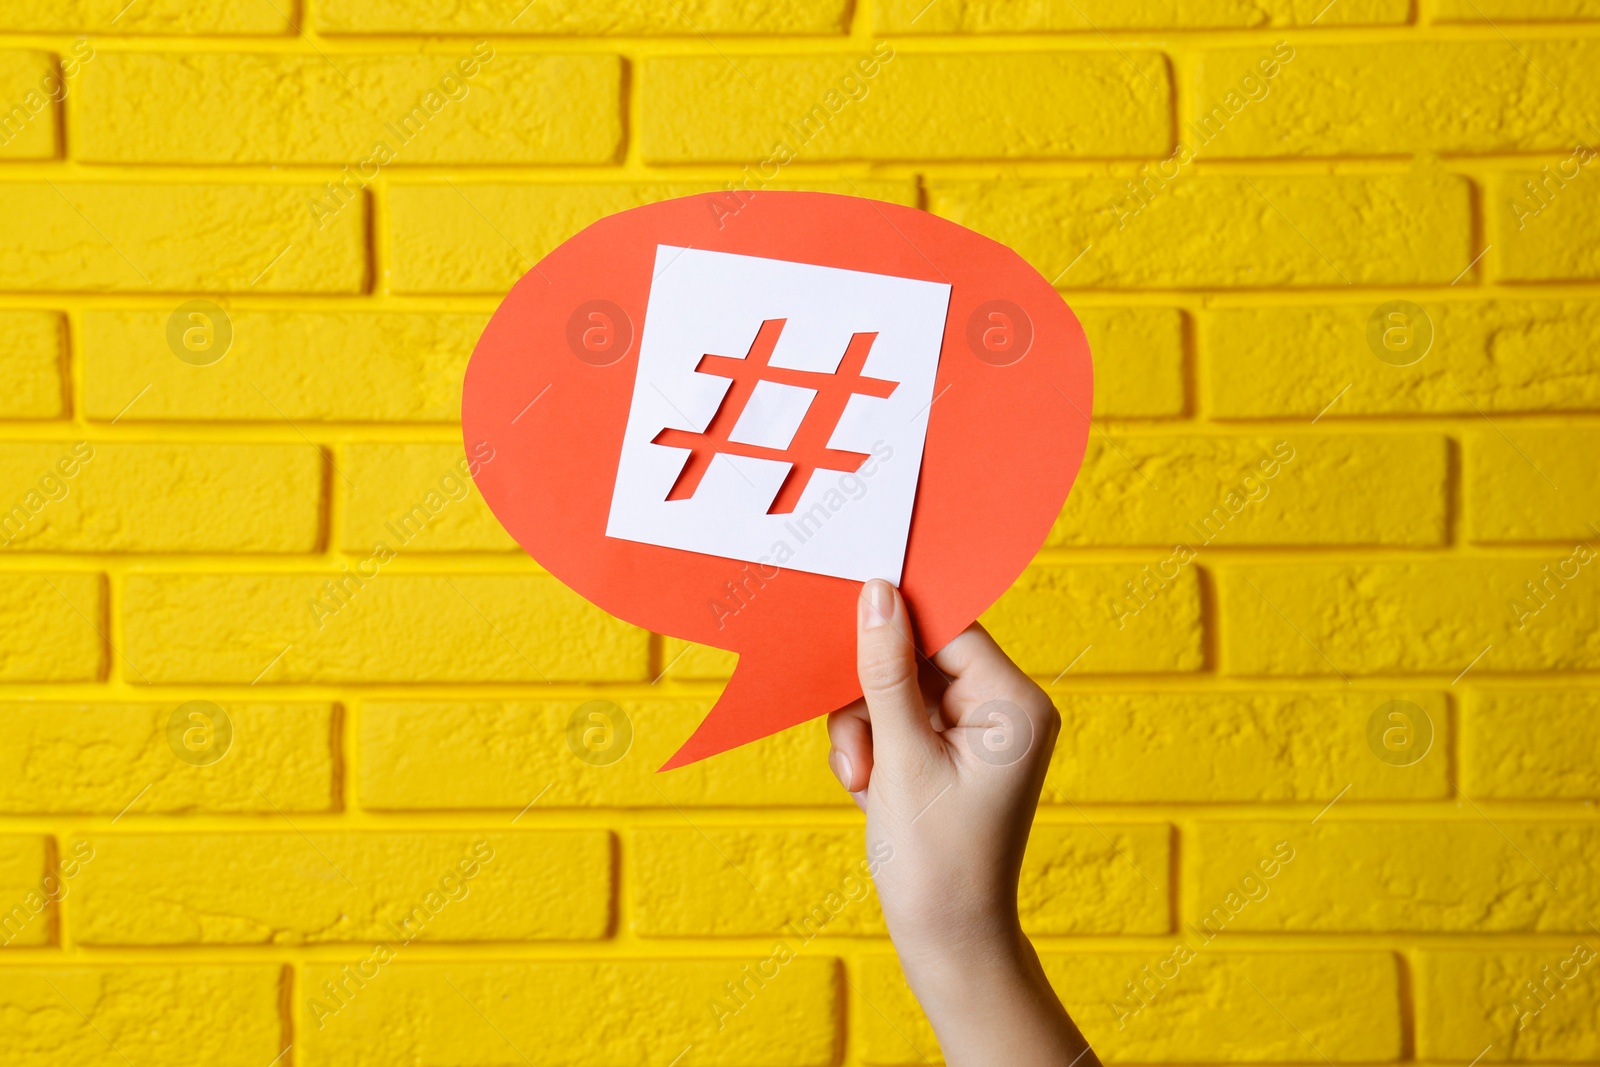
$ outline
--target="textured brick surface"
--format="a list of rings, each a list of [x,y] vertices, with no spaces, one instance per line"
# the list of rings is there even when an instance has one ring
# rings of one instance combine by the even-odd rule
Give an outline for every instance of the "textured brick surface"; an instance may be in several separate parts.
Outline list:
[[[393,264],[390,284],[400,292],[478,292],[502,294],[555,246],[602,217],[659,200],[705,192],[727,191],[723,222],[734,226],[744,190],[797,188],[791,183],[762,184],[761,170],[730,169],[722,181],[583,184],[396,184],[392,189],[390,221]],[[911,183],[864,179],[805,183],[804,188],[914,205],[917,191]]]
[[[1006,3],[993,0],[950,0],[929,6],[925,0],[886,0],[876,6],[875,27],[883,33],[1013,33],[1172,28],[1181,29],[1389,24],[1404,22],[1409,12],[1404,0],[1348,0],[1319,11],[1319,3],[1296,0],[1214,0],[1210,2],[1187,2],[1183,0],[1083,0],[1066,5]]]
[[[1600,798],[1600,769],[1593,757],[1600,742],[1600,696],[1591,690],[1503,690],[1480,691],[1465,705],[1461,717],[1461,786],[1469,796],[1504,798]]]
[[[0,1006],[9,1022],[0,1031],[0,1054],[8,1064],[31,1067],[68,1062],[92,1067],[126,1067],[126,1063],[157,1062],[178,1067],[250,1067],[273,1060],[288,1043],[283,1034],[279,1005],[286,977],[283,966],[245,963],[223,965],[186,961],[180,965],[121,964],[109,966],[62,965],[11,967],[0,970]]]
[[[452,444],[366,444],[349,447],[342,455],[339,466],[349,480],[339,480],[339,490],[345,495],[344,522],[338,541],[346,551],[364,552],[380,541],[407,551],[496,551],[517,550],[516,542],[504,531],[474,488],[460,445]]]
[[[165,340],[169,311],[90,311],[83,315],[84,404],[91,419],[110,420],[127,408],[119,421],[164,420],[335,421],[374,422],[444,422],[459,418],[461,381],[469,353],[488,316],[452,312],[310,311],[234,309],[227,314],[233,330],[233,345],[218,362],[199,368],[175,359]]]
[[[698,1045],[697,1060],[713,1067],[826,1067],[834,1062],[839,1025],[837,961],[806,954],[797,942],[779,964],[771,947],[714,959],[420,963],[396,962],[379,969],[382,978],[358,989],[337,965],[318,963],[305,968],[308,996],[294,1007],[304,1064],[372,1067],[399,1062],[518,1062],[555,1047],[576,1063],[645,1063]],[[746,981],[766,964],[766,973],[780,975],[739,1007],[724,988],[729,982]],[[341,1003],[323,994],[324,984],[343,981],[356,992]],[[729,1007],[721,1018],[709,1008],[716,998]]]
[[[1223,1042],[1228,1062],[1380,1062],[1398,1059],[1401,1041],[1397,998],[1399,979],[1395,958],[1384,952],[1250,953],[1221,950],[1191,935],[1145,952],[1042,954],[1044,968],[1060,998],[1104,1061],[1132,1063],[1199,1063],[1216,1061]],[[911,1065],[931,1062],[938,1047],[892,956],[866,959],[856,994],[865,1042],[862,1062],[875,1065]],[[1363,1021],[1361,1026],[1346,1025],[1352,1012]],[[1126,987],[1138,982],[1139,996]],[[1175,958],[1178,945],[1188,952]]]
[[[609,925],[610,841],[600,831],[540,832],[486,830],[466,833],[259,833],[91,835],[95,857],[78,878],[76,901],[79,940],[92,944],[299,944],[328,942],[580,939],[602,936]]]
[[[62,94],[54,57],[45,51],[0,50],[0,92],[4,110],[0,112],[0,159],[36,159],[55,157],[59,134],[59,100]]]
[[[273,704],[221,702],[233,735],[222,759],[204,766],[176,760],[168,729],[181,704],[7,704],[0,708],[14,742],[0,749],[0,811],[11,813],[160,813],[326,811],[334,806],[333,708],[325,704]]]
[[[9,946],[43,945],[51,942],[55,923],[55,903],[65,896],[58,876],[48,863],[47,839],[36,835],[0,835],[0,910],[0,945]]]
[[[1571,279],[1592,281],[1600,277],[1600,255],[1590,243],[1571,241],[1573,232],[1591,232],[1600,221],[1600,181],[1595,168],[1599,162],[1592,132],[1585,130],[1583,137],[1574,138],[1584,150],[1552,152],[1555,162],[1546,169],[1508,172],[1497,177],[1486,194],[1486,213],[1490,235],[1498,242],[1496,269],[1505,280],[1528,282]]]
[[[932,55],[895,54],[891,46],[880,44],[873,54],[657,57],[641,65],[641,148],[649,162],[747,161],[773,157],[779,143],[800,160],[825,160],[868,156],[891,159],[1107,157],[1161,153],[1169,146],[1168,73],[1160,55],[1138,50],[1121,57],[1099,52]],[[863,78],[857,63],[874,63],[876,70]]]
[[[290,162],[340,165],[374,159],[372,167],[353,166],[359,177],[390,160],[403,165],[447,162],[592,163],[609,161],[617,150],[621,126],[618,59],[601,55],[513,55],[463,48],[434,56],[346,57],[336,64],[324,58],[244,53],[197,54],[109,53],[84,68],[82,94],[86,121],[81,134],[83,158],[101,161],[232,162]]]
[[[10,0],[0,12],[0,30],[49,33],[144,34],[282,34],[290,29],[283,8],[248,0],[142,0],[135,6],[123,0]]]
[[[1434,339],[1429,353],[1411,366],[1396,367],[1377,358],[1366,340],[1369,322],[1388,301],[1387,296],[1351,304],[1216,310],[1200,317],[1200,345],[1206,363],[1215,370],[1208,379],[1205,404],[1221,418],[1315,417],[1325,410],[1328,420],[1351,415],[1591,410],[1600,405],[1600,370],[1591,357],[1590,337],[1600,326],[1600,304],[1587,300],[1547,301],[1421,302]]]
[[[1481,23],[1487,20],[1504,21],[1533,21],[1600,18],[1600,5],[1593,0],[1526,0],[1520,3],[1509,0],[1439,0],[1434,15],[1437,20]]]
[[[1226,907],[1224,931],[1589,932],[1586,923],[1596,904],[1596,873],[1600,828],[1591,822],[1489,820],[1472,810],[1452,821],[1339,821],[1330,816],[1316,822],[1202,823],[1195,834],[1195,880],[1185,905],[1196,919]],[[1268,898],[1236,904],[1241,879],[1252,872],[1258,860],[1272,855],[1279,841],[1288,842],[1295,856],[1282,867]]]
[[[1593,523],[1600,518],[1600,470],[1593,461],[1600,448],[1600,433],[1593,430],[1546,430],[1515,427],[1510,431],[1487,426],[1468,435],[1464,443],[1463,495],[1466,503],[1466,535],[1476,542],[1516,542],[1539,541],[1592,542],[1600,535]],[[1583,568],[1574,563],[1563,569],[1569,574],[1579,574]]]
[[[753,5],[734,0],[695,0],[677,3],[666,0],[636,0],[595,6],[575,0],[546,0],[519,11],[516,5],[488,3],[458,3],[445,8],[425,0],[332,0],[318,5],[316,23],[324,33],[408,33],[618,35],[758,34],[836,34],[846,30],[849,6],[844,0],[807,0],[779,5]]]
[[[1078,288],[1332,286],[1393,283],[1447,283],[1472,260],[1467,184],[1453,176],[1223,176],[1182,171],[1174,182],[1160,186],[1152,180],[1145,205],[1135,215],[1127,178],[929,182],[930,207],[939,214],[1010,245],[1059,286]]]
[[[1075,308],[1094,355],[1096,376],[1093,414],[1115,418],[1149,418],[1175,416],[1185,411],[1186,395],[1182,314],[1175,309],[1147,308]]]
[[[1416,957],[1417,1055],[1440,1061],[1483,1053],[1486,1061],[1543,1062],[1581,1062],[1600,1057],[1600,986],[1594,969],[1600,960],[1600,939],[1590,930],[1577,937],[1553,940],[1541,951],[1423,951]]]
[[[51,418],[63,413],[63,392],[61,375],[62,321],[58,315],[45,312],[15,311],[0,313],[0,374],[9,385],[0,399],[0,418]]]
[[[99,679],[107,656],[105,643],[106,607],[105,581],[100,575],[79,573],[19,573],[6,575],[0,582],[0,681],[87,681]]]

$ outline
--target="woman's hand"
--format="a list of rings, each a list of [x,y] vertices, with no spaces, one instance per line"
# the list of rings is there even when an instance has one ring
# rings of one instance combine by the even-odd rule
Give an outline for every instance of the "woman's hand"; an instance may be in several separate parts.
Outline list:
[[[874,876],[885,918],[908,981],[934,1028],[949,1067],[1099,1065],[1051,990],[1017,916],[1017,886],[1024,850],[1060,720],[1047,694],[1013,664],[979,625],[970,627],[926,662],[915,650],[907,608],[893,585],[875,579],[863,587],[858,614],[858,668],[865,699],[829,716],[830,767],[867,815],[867,838],[877,854],[883,842],[893,849]]]

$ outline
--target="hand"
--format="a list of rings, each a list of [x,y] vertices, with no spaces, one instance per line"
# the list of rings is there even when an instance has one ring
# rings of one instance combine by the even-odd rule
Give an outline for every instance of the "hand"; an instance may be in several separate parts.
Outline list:
[[[1017,917],[1017,887],[1024,849],[1061,719],[1045,692],[1010,661],[981,626],[973,625],[931,658],[919,661],[905,604],[893,585],[877,580],[864,584],[858,610],[858,669],[865,699],[829,716],[830,767],[866,814],[866,835],[879,859],[874,878],[886,921],[908,981],[932,1024],[949,1067],[1099,1065],[1047,982]]]

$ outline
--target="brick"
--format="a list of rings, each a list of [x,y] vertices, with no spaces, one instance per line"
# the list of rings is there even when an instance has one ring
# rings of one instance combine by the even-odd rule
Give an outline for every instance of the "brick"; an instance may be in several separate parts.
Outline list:
[[[1203,666],[1202,627],[1199,584],[1192,567],[1185,569],[1135,611],[1122,601],[1125,583],[1141,577],[1138,566],[1130,564],[1048,565],[1030,567],[980,619],[1010,656],[1028,673],[1052,679],[1068,669],[1089,674],[1149,671],[1193,671]]]
[[[712,204],[724,225],[735,225],[745,192],[726,192],[731,185],[760,189],[802,188],[915,205],[918,196],[914,182],[885,180],[829,181],[760,184],[759,176],[730,170],[722,182],[567,184],[414,184],[398,182],[390,186],[388,211],[392,260],[390,283],[396,292],[471,292],[503,294],[540,259],[565,240],[604,216],[665,199],[724,190],[729,198]]]
[[[767,965],[767,974],[778,974],[737,1010],[724,985],[743,981],[752,990],[760,979],[747,977],[773,958],[773,948],[767,947],[719,959],[458,961],[446,963],[395,962],[380,968],[381,977],[359,987],[337,964],[317,962],[303,968],[303,994],[294,1006],[298,1059],[305,1067],[380,1067],[400,1063],[512,1063],[535,1057],[577,1064],[661,1063],[692,1044],[694,1063],[717,1067],[832,1067],[841,1028],[837,960],[803,955]],[[343,983],[343,1000],[327,996],[325,983]],[[726,1005],[721,1016],[710,1009],[719,1000]]]
[[[1203,132],[1188,124],[1182,133],[1206,156],[1409,155],[1419,152],[1510,152],[1568,149],[1600,104],[1600,91],[1584,73],[1600,61],[1600,45],[1592,41],[1484,41],[1364,43],[1347,45],[1300,44],[1274,78],[1241,84],[1273,50],[1264,46],[1208,51],[1201,57],[1193,123],[1211,117]],[[1199,148],[1209,134],[1216,139]]]
[[[1449,282],[1473,257],[1468,184],[1448,175],[1369,175],[1231,176],[1183,172],[1177,180],[1156,191],[1138,211],[1126,178],[1098,177],[988,181],[935,180],[928,183],[930,210],[1009,245],[1059,286],[1073,288],[1253,288]]]
[[[66,413],[62,373],[64,329],[61,316],[52,312],[0,311],[0,375],[9,385],[0,398],[0,418],[17,419],[41,419],[58,417]]]
[[[478,51],[465,47],[430,56],[341,56],[336,64],[325,57],[256,53],[193,53],[109,52],[83,70],[74,150],[85,160],[108,162],[349,164],[354,188],[361,188],[385,164],[478,163],[601,163],[613,161],[621,142],[621,65],[616,56],[571,54],[556,56],[497,54],[485,43]],[[339,185],[344,171],[327,175]]]
[[[106,666],[105,630],[107,606],[104,578],[98,574],[29,573],[6,574],[0,580],[0,681],[59,682],[100,680]]]
[[[149,813],[327,811],[334,807],[333,706],[326,704],[248,704],[219,702],[232,724],[232,739],[223,759],[202,767],[175,760],[168,739],[168,724],[181,705],[177,700],[161,704],[0,704],[0,712],[15,743],[0,750],[0,811],[10,814],[78,813],[137,814]]]
[[[685,679],[726,679],[731,677],[738,660],[738,653],[668,637],[663,640],[662,655],[664,663],[663,676],[674,680]]]
[[[356,781],[362,807],[388,810],[493,809],[520,811],[538,796],[538,808],[711,806],[764,807],[847,805],[851,802],[827,768],[828,738],[820,719],[758,741],[723,759],[703,761],[662,776],[656,773],[706,715],[715,698],[689,699],[607,694],[611,706],[597,709],[632,730],[632,745],[611,764],[598,765],[579,759],[567,741],[568,723],[591,697],[544,701],[368,702],[358,710]]]
[[[53,903],[64,898],[69,889],[64,887],[58,869],[50,863],[49,839],[38,835],[2,835],[0,839],[0,947],[50,944],[56,919]]]
[[[63,92],[55,57],[46,51],[0,50],[0,109],[0,159],[39,159],[56,157],[60,132],[60,101]]]
[[[1438,0],[1432,18],[1437,22],[1468,22],[1481,23],[1487,20],[1511,22],[1529,22],[1600,18],[1600,3],[1595,0],[1494,0]]]
[[[1185,913],[1198,917],[1226,908],[1226,918],[1217,920],[1224,932],[1272,931],[1542,933],[1583,931],[1596,903],[1596,877],[1600,872],[1600,827],[1591,822],[1558,821],[1520,822],[1467,810],[1450,821],[1343,821],[1331,816],[1318,821],[1201,823],[1192,836],[1193,876]],[[1239,902],[1240,881],[1285,840],[1294,851],[1292,860],[1282,865],[1268,900]]]
[[[175,358],[166,341],[167,311],[87,311],[83,313],[84,404],[90,419],[110,420],[126,409],[119,421],[161,420],[248,421],[456,422],[459,418],[461,384],[467,359],[488,317],[484,314],[235,309],[228,313],[233,332],[232,347],[219,362],[199,368]],[[129,403],[147,385],[151,386],[130,408]]]
[[[1540,568],[1550,559],[1511,559],[1348,564],[1326,563],[1226,567],[1218,572],[1218,600],[1222,670],[1228,674],[1309,675],[1431,671],[1454,677],[1471,665],[1475,671],[1583,670],[1600,666],[1600,600],[1579,591],[1557,597],[1528,620],[1533,604],[1523,583],[1545,578]]]
[[[1500,426],[1477,429],[1465,436],[1463,490],[1466,535],[1475,542],[1590,541],[1598,533],[1592,522],[1600,516],[1600,481],[1593,459],[1600,450],[1600,431],[1585,429],[1538,429]]]
[[[1170,81],[1164,57],[1155,52],[1016,52],[985,54],[896,54],[885,41],[874,52],[775,56],[655,56],[642,59],[640,141],[645,159],[652,163],[777,160],[900,159],[1036,158],[1130,156],[1164,154],[1170,143]]]
[[[697,825],[692,828],[640,829],[631,834],[625,846],[631,857],[627,883],[634,888],[633,928],[641,937],[748,936],[790,936],[806,941],[816,936],[884,936],[885,930],[872,883],[864,874],[865,852],[860,829],[814,827],[777,829]],[[1040,826],[1031,833],[1019,891],[1019,907],[1025,928],[1034,935],[1101,933],[1143,934],[1164,933],[1170,929],[1168,890],[1169,830],[1166,826]],[[697,886],[695,894],[683,894],[684,884]],[[886,867],[894,862],[892,854],[880,862]]]
[[[344,449],[339,463],[350,481],[339,483],[338,490],[344,494],[344,525],[339,542],[347,552],[364,552],[380,541],[407,551],[518,551],[517,543],[506,533],[477,492],[468,471],[469,458],[459,443],[443,444],[357,444]],[[492,463],[493,448],[484,453]]]
[[[1600,985],[1595,972],[1600,940],[1587,930],[1581,937],[1553,942],[1541,949],[1497,948],[1492,951],[1460,951],[1425,949],[1416,955],[1417,1057],[1441,1061],[1481,1055],[1488,1062],[1574,1062],[1600,1059]]]
[[[1461,788],[1468,796],[1502,799],[1600,799],[1600,772],[1593,755],[1600,750],[1600,694],[1592,690],[1510,689],[1475,692],[1461,712]]]
[[[1350,795],[1364,800],[1444,798],[1451,792],[1447,762],[1449,725],[1444,698],[1438,693],[1384,691],[1366,692],[1157,692],[1135,693],[1057,692],[1055,702],[1064,720],[1043,793],[1043,804],[1106,803],[1326,802],[1350,786]],[[1433,725],[1432,755],[1409,766],[1393,766],[1374,758],[1365,741],[1366,721],[1382,704],[1399,698],[1421,706]]]
[[[1437,434],[1324,435],[1287,432],[1276,436],[1146,435],[1092,433],[1078,480],[1046,542],[1049,546],[1186,544],[1198,548],[1214,545],[1439,544],[1447,539],[1447,441]],[[1362,499],[1363,508],[1348,508],[1349,499]]]
[[[23,510],[0,516],[0,546],[14,550],[84,552],[309,552],[319,542],[324,458],[319,450],[303,445],[199,443],[187,444],[60,442],[0,443],[0,499],[20,500]]]
[[[1097,1053],[1108,1062],[1146,1063],[1187,1062],[1377,1062],[1398,1060],[1401,1048],[1399,973],[1394,956],[1384,952],[1230,952],[1205,947],[1192,938],[1142,952],[1042,953],[1041,961],[1052,986]],[[892,956],[871,956],[863,960],[856,1017],[864,1039],[863,1063],[888,1067],[936,1062],[938,1044]],[[1142,982],[1144,1008],[1127,987]],[[1174,957],[1175,948],[1191,944],[1188,954]],[[1348,1019],[1359,1017],[1363,1025],[1352,1028]]]
[[[321,231],[313,229],[307,204],[318,188],[310,185],[136,183],[17,182],[0,185],[0,195],[12,206],[13,220],[0,243],[0,288],[46,291],[313,292],[360,292],[366,284],[366,245],[364,211],[355,207],[340,214]]]
[[[1186,408],[1186,395],[1182,312],[1168,308],[1079,308],[1074,309],[1085,331],[1095,363],[1094,415],[1102,417],[1123,418],[1155,418],[1182,415]]]
[[[808,0],[780,5],[755,7],[732,0],[703,0],[678,5],[666,0],[628,0],[599,7],[574,0],[547,0],[519,13],[514,8],[486,3],[458,4],[444,10],[424,0],[327,0],[317,7],[315,21],[324,34],[422,33],[427,34],[540,34],[584,36],[617,35],[842,34],[848,31],[849,5],[843,0]]]
[[[647,666],[648,635],[601,612],[551,577],[539,575],[430,575],[386,573],[379,555],[371,555],[344,570],[310,574],[163,575],[135,574],[126,579],[125,651],[149,682],[359,682],[624,681],[643,680]],[[337,579],[344,596],[335,599],[326,586]]]
[[[606,831],[494,831],[355,833],[342,832],[101,834],[90,838],[96,859],[82,869],[73,906],[74,937],[79,943],[105,945],[292,944],[382,941],[402,947],[412,941],[590,939],[605,936],[610,920],[611,842]]]
[[[1366,341],[1369,322],[1388,299],[1376,296],[1356,305],[1219,309],[1206,312],[1200,318],[1201,362],[1207,366],[1205,405],[1218,418],[1315,417],[1326,409],[1325,419],[1388,413],[1477,415],[1479,409],[1488,412],[1582,410],[1600,406],[1600,368],[1592,358],[1591,338],[1600,327],[1600,302],[1582,300],[1450,302],[1425,300],[1420,304],[1434,333],[1431,348],[1418,363],[1401,368],[1376,359]]]
[[[65,1063],[91,1067],[126,1067],[130,1063],[159,1063],[173,1067],[259,1067],[279,1055],[287,1043],[278,1004],[288,982],[283,966],[272,964],[211,964],[185,960],[181,966],[122,964],[111,966],[66,966],[52,960],[51,965],[0,969],[0,1009],[8,1023],[0,1032],[0,1059],[14,1067],[37,1067]]]
[[[1498,247],[1491,254],[1496,275],[1506,281],[1594,280],[1600,277],[1600,252],[1577,235],[1593,232],[1600,223],[1600,175],[1595,174],[1597,158],[1592,144],[1579,155],[1572,152],[1570,146],[1548,170],[1501,173],[1491,183],[1485,208],[1490,234]],[[1589,142],[1594,136],[1586,131],[1580,141]],[[1534,183],[1535,189],[1530,193],[1527,183]]]
[[[878,32],[895,34],[1093,32],[1116,29],[1198,29],[1237,27],[1270,28],[1274,27],[1391,24],[1407,22],[1409,11],[1406,0],[1346,0],[1319,13],[1320,2],[1296,0],[1226,0],[1197,4],[1182,0],[1157,0],[1131,4],[1117,0],[1081,0],[1069,5],[996,3],[991,0],[945,0],[929,7],[924,0],[885,0],[876,6],[875,27]]]
[[[282,34],[293,31],[281,8],[251,0],[142,0],[136,5],[128,5],[125,0],[9,0],[0,11],[0,30],[9,32],[86,33],[124,35]]]

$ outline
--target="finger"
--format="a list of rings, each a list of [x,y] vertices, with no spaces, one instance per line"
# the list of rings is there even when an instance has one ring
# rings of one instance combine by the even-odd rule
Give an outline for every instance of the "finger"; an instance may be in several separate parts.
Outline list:
[[[830,740],[829,765],[835,776],[849,793],[856,794],[865,789],[869,781],[872,767],[872,739],[864,703],[859,703],[828,715],[827,729]]]
[[[930,722],[918,681],[917,656],[912,640],[909,614],[897,590],[886,581],[875,579],[864,584],[858,603],[858,673],[870,719],[877,761],[927,755],[936,750],[939,742]]]
[[[999,646],[980,623],[974,622],[931,657],[933,662],[953,680],[966,676],[974,676],[998,680],[1031,682]]]

